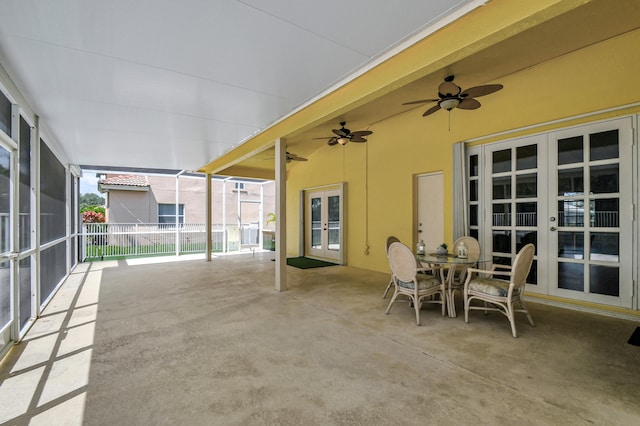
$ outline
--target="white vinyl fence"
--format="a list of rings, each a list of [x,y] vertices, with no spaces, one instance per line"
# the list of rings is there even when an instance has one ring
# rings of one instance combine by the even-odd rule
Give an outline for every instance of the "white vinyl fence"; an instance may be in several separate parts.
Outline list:
[[[204,224],[139,224],[90,223],[82,225],[82,260],[93,260],[110,258],[123,257],[200,253],[204,253],[206,248],[206,230]],[[221,225],[214,226],[212,232],[212,251],[217,252],[238,251],[245,247],[254,247],[259,245],[260,230],[256,223],[240,227],[234,226],[227,226],[224,230]]]

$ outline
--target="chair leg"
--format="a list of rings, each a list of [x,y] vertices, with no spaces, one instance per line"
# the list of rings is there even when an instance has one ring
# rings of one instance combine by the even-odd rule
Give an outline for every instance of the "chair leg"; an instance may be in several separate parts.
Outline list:
[[[383,294],[382,298],[385,299],[389,291],[393,285],[393,280],[391,279],[386,288]]]
[[[385,314],[389,314],[392,304],[394,303],[398,295],[398,293],[399,292],[395,291],[385,312]]]
[[[466,294],[465,293],[463,300],[464,309],[465,315],[465,323],[469,323],[469,314],[470,300]]]
[[[510,300],[509,299],[507,306],[507,316],[509,320],[511,326],[512,334],[514,338],[517,338],[517,335],[515,321],[515,314],[512,301]]]
[[[523,309],[527,316],[529,322],[532,327],[535,327],[535,324],[529,311],[523,299],[521,298],[520,297],[519,301],[522,306]]]
[[[416,314],[416,321],[418,326],[420,326],[420,316],[421,302],[412,298],[414,301],[414,306]]]

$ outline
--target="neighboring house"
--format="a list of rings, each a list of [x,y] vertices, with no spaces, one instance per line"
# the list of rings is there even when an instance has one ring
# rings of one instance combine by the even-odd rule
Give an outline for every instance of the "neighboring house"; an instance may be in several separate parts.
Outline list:
[[[146,175],[120,175],[108,174],[102,176],[98,184],[98,190],[106,196],[106,209],[107,223],[176,224],[176,204],[178,213],[177,222],[181,224],[204,224],[206,220],[206,182],[204,177],[187,175],[176,176]],[[274,185],[272,181],[249,179],[249,180],[214,178],[212,180],[212,222],[215,229],[223,226],[256,227],[266,223],[268,214],[275,211],[275,200]]]

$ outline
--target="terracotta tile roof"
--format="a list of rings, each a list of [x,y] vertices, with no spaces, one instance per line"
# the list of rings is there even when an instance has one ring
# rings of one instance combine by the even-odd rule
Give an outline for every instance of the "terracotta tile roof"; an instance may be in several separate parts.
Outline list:
[[[105,185],[133,186],[146,187],[150,186],[148,180],[146,176],[136,175],[119,175],[115,176],[111,175],[106,178],[103,178],[100,182],[100,184]]]

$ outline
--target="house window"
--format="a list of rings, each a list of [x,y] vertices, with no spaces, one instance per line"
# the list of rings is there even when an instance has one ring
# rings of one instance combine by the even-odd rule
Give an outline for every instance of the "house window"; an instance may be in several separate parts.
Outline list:
[[[158,204],[158,224],[176,224],[176,204]],[[178,204],[178,223],[183,225],[184,221],[184,204]]]
[[[245,189],[244,184],[245,183],[239,182],[235,182],[235,185],[234,189],[239,190],[243,190]]]

